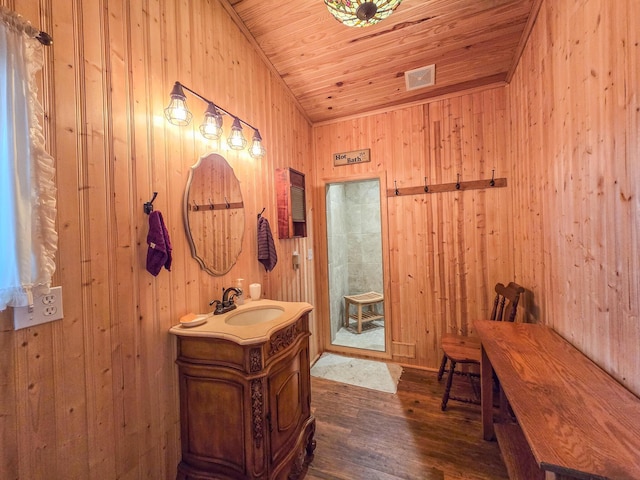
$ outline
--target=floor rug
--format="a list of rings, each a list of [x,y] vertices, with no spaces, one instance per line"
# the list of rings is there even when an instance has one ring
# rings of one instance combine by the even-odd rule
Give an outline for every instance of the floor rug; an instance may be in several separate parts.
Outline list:
[[[383,362],[352,358],[332,354],[324,353],[313,366],[311,369],[311,375],[317,377],[323,378],[366,388],[391,393],[396,393],[398,381],[402,373],[402,367],[395,364],[388,364]]]

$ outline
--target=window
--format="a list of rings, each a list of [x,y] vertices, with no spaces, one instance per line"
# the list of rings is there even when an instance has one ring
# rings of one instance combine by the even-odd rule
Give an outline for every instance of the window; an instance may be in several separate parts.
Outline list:
[[[47,292],[55,266],[54,258],[57,247],[57,234],[55,230],[56,207],[53,158],[45,151],[41,124],[42,108],[38,100],[36,75],[42,67],[42,46],[30,34],[35,30],[17,15],[0,5],[0,126],[0,228],[0,311],[9,306],[24,306],[32,303],[33,294]]]

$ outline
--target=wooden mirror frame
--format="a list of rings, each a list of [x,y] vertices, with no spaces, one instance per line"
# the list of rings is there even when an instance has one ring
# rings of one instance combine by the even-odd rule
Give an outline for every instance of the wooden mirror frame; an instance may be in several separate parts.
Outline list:
[[[209,153],[200,157],[196,163],[191,166],[184,194],[183,211],[185,230],[193,258],[198,262],[203,270],[214,276],[224,275],[234,266],[241,252],[245,226],[245,215],[240,184],[232,169],[224,157],[215,153]]]

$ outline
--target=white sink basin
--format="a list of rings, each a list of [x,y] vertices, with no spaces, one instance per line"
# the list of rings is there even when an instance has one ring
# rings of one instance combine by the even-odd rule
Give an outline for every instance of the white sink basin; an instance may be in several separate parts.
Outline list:
[[[234,312],[229,314],[225,321],[226,325],[241,326],[248,326],[267,322],[275,319],[281,316],[284,312],[284,308],[273,306],[265,306],[261,307],[252,308]]]
[[[187,315],[191,319],[205,322],[197,325],[187,325],[195,328],[185,328],[183,322],[170,328],[170,332],[179,337],[206,337],[222,339],[233,342],[239,345],[260,344],[269,340],[273,333],[294,323],[314,308],[307,302],[288,302],[265,299],[248,301],[244,304],[229,312],[219,315]]]

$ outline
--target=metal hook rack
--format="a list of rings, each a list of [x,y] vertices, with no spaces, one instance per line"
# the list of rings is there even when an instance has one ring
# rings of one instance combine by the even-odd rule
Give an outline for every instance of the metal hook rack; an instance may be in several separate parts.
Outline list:
[[[495,178],[495,171],[493,171],[491,180],[460,181],[460,174],[457,174],[457,182],[433,185],[427,185],[426,176],[424,185],[411,187],[398,188],[396,179],[394,181],[394,188],[387,190],[387,197],[409,195],[440,193],[452,191],[460,191],[481,189],[507,187],[507,178]]]

